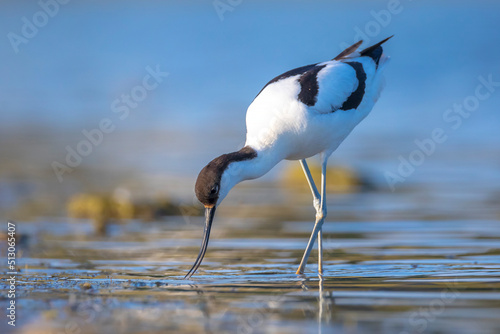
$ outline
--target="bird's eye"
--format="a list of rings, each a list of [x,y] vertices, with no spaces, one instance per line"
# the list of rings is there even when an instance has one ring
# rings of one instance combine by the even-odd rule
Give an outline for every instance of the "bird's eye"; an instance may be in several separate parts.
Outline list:
[[[211,194],[215,194],[218,193],[219,189],[219,184],[215,184],[212,188],[210,192]]]

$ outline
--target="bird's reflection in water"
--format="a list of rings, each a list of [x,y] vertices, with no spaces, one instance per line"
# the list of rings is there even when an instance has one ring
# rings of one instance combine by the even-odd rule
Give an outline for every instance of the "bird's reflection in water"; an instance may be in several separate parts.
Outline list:
[[[324,289],[324,279],[322,274],[318,274],[318,288],[317,307],[318,313],[317,317],[318,325],[318,333],[322,333],[324,323],[325,324],[329,324],[331,320],[333,310],[332,305],[334,305],[334,299],[330,291]],[[302,290],[307,291],[311,289],[308,284],[308,279],[304,277],[301,283]]]
[[[233,313],[229,301],[220,300],[216,300],[213,289],[215,287],[195,284],[189,284],[189,290],[196,293],[196,302],[195,309],[203,315],[203,321],[202,328],[198,327],[199,330],[205,333],[215,333],[236,327],[236,332],[241,333],[259,331],[256,329],[265,327],[271,319],[272,314],[280,313],[283,309],[284,304],[289,302],[289,299],[294,293],[289,294],[290,291],[288,287],[286,292],[280,292],[268,298],[261,299],[257,297],[251,299],[259,306],[249,312],[244,316],[240,316],[236,317]],[[303,291],[309,291],[311,297],[315,297],[316,302],[309,300],[303,309],[307,318],[317,318],[317,323],[318,333],[323,333],[324,328],[330,328],[333,311],[334,299],[331,291],[325,290],[325,280],[322,275],[318,275],[317,287],[315,280],[301,275],[301,281],[289,282],[294,284],[299,283],[299,289]],[[248,285],[242,285],[238,284],[239,287],[248,288]],[[260,285],[257,289],[262,289],[263,285]],[[274,289],[268,286],[267,289]]]
[[[321,334],[322,332],[323,323],[329,323],[331,319],[331,304],[333,304],[334,300],[332,296],[331,292],[324,290],[324,280],[322,274],[318,274],[318,292],[319,296],[318,301],[318,333]]]

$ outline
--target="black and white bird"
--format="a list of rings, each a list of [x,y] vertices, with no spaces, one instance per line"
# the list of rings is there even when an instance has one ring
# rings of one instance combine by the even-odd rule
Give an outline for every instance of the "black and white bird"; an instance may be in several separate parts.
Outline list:
[[[314,207],[316,211],[316,221],[297,273],[302,274],[317,237],[319,255],[318,272],[322,276],[322,227],[327,213],[325,200],[326,168],[328,159],[357,124],[369,114],[380,94],[383,84],[382,72],[389,58],[383,54],[382,44],[393,36],[359,52],[360,41],[347,48],[332,60],[296,68],[280,75],[268,82],[255,98],[247,110],[246,119],[247,132],[245,146],[238,151],[219,156],[206,165],[200,172],[195,185],[196,196],[205,207],[206,223],[200,252],[193,266],[184,278],[190,278],[201,264],[207,249],[212,223],[216,209],[234,186],[240,182],[257,178],[267,173],[281,160],[299,160],[312,191]],[[321,193],[317,190],[305,159],[320,154],[322,168]]]

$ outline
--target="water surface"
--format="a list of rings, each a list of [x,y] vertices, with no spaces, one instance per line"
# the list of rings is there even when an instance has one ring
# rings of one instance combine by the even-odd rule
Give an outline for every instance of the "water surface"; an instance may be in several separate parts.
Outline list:
[[[500,329],[500,231],[498,221],[490,220],[327,222],[324,228],[325,274],[321,282],[317,276],[316,253],[311,256],[305,275],[296,275],[295,272],[313,222],[231,217],[223,210],[216,221],[207,255],[197,274],[189,280],[182,280],[198,252],[203,222],[201,217],[172,217],[162,221],[146,223],[135,221],[112,225],[110,238],[93,237],[91,223],[83,221],[54,220],[18,223],[20,233],[28,236],[18,255],[21,268],[18,278],[18,328],[27,333],[78,332],[84,333],[189,332],[222,333],[327,333],[334,331],[349,333],[497,333]]]

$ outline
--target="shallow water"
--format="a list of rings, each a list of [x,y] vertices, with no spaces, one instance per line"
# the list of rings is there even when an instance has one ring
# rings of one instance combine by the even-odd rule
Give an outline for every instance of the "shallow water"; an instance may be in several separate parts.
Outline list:
[[[200,270],[189,280],[182,280],[198,253],[203,223],[202,217],[171,217],[161,222],[130,221],[110,226],[110,238],[93,237],[90,222],[48,218],[38,222],[18,222],[18,233],[27,236],[20,245],[17,302],[17,331],[29,333],[133,333],[140,332],[271,333],[431,333],[498,333],[500,329],[500,222],[493,220],[443,220],[329,222],[324,225],[325,274],[321,283],[316,273],[316,251],[312,255],[304,276],[294,274],[312,226],[310,221],[236,217],[228,210],[221,210],[216,220],[208,251]],[[10,330],[3,320],[0,329]],[[0,307],[6,307],[7,301],[3,299]]]

